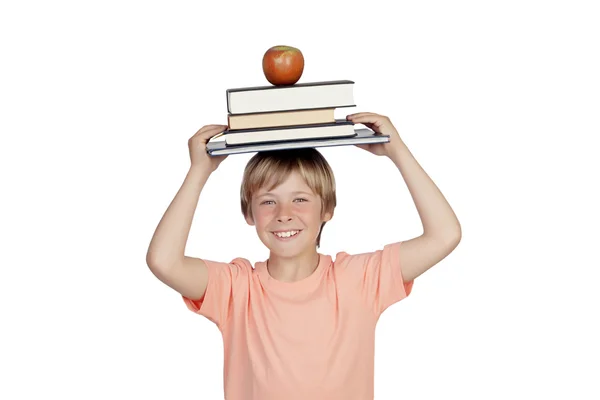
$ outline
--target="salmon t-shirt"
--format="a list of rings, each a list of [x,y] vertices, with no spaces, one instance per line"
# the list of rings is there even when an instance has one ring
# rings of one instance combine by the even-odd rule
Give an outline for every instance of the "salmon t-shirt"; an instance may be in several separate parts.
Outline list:
[[[399,260],[400,241],[373,252],[351,255],[345,252],[337,253],[335,261],[328,255],[319,254],[319,265],[310,276],[296,282],[282,282],[271,277],[266,267],[266,261],[256,263],[254,269],[247,259],[237,258],[228,263],[204,260],[208,268],[208,283],[204,297],[200,300],[182,299],[190,310],[207,318],[218,326],[223,338],[224,358],[224,392],[226,400],[369,400],[374,398],[374,352],[376,323],[384,309],[410,295],[413,282],[403,282]]]

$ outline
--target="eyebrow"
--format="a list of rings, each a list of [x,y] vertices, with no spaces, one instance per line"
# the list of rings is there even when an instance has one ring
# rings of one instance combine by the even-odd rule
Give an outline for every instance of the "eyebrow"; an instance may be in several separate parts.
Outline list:
[[[313,196],[313,194],[303,191],[296,191],[291,193],[293,194],[291,195],[304,194],[309,196]],[[260,199],[260,197],[269,196],[275,196],[275,194],[271,192],[268,192],[258,196]]]

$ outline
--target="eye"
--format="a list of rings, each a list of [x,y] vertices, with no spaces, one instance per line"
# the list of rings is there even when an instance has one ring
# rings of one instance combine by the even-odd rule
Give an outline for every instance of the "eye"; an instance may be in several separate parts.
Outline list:
[[[299,198],[295,200],[297,200],[303,202],[305,202],[309,200],[303,198]]]
[[[264,201],[260,204],[262,205],[264,204],[269,205],[267,204],[272,203],[275,201],[269,200],[265,200],[267,201]]]

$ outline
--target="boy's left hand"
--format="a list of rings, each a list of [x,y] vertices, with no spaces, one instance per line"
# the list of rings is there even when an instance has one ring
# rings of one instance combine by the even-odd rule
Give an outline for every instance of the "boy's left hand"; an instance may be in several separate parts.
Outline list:
[[[387,143],[359,144],[355,145],[378,156],[390,156],[394,150],[404,145],[396,129],[388,117],[386,116],[368,112],[361,112],[347,115],[346,119],[356,124],[362,124],[377,133],[389,135],[391,140]]]

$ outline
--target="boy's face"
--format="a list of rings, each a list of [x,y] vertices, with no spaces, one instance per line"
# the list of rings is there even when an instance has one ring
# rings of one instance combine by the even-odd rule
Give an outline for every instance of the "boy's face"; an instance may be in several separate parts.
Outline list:
[[[255,226],[260,239],[267,248],[281,256],[290,257],[309,251],[314,251],[321,224],[331,219],[331,212],[321,216],[321,198],[315,194],[297,172],[292,172],[286,181],[269,192],[268,186],[261,189],[254,194],[252,201],[252,210],[254,219],[246,218],[247,223]]]

